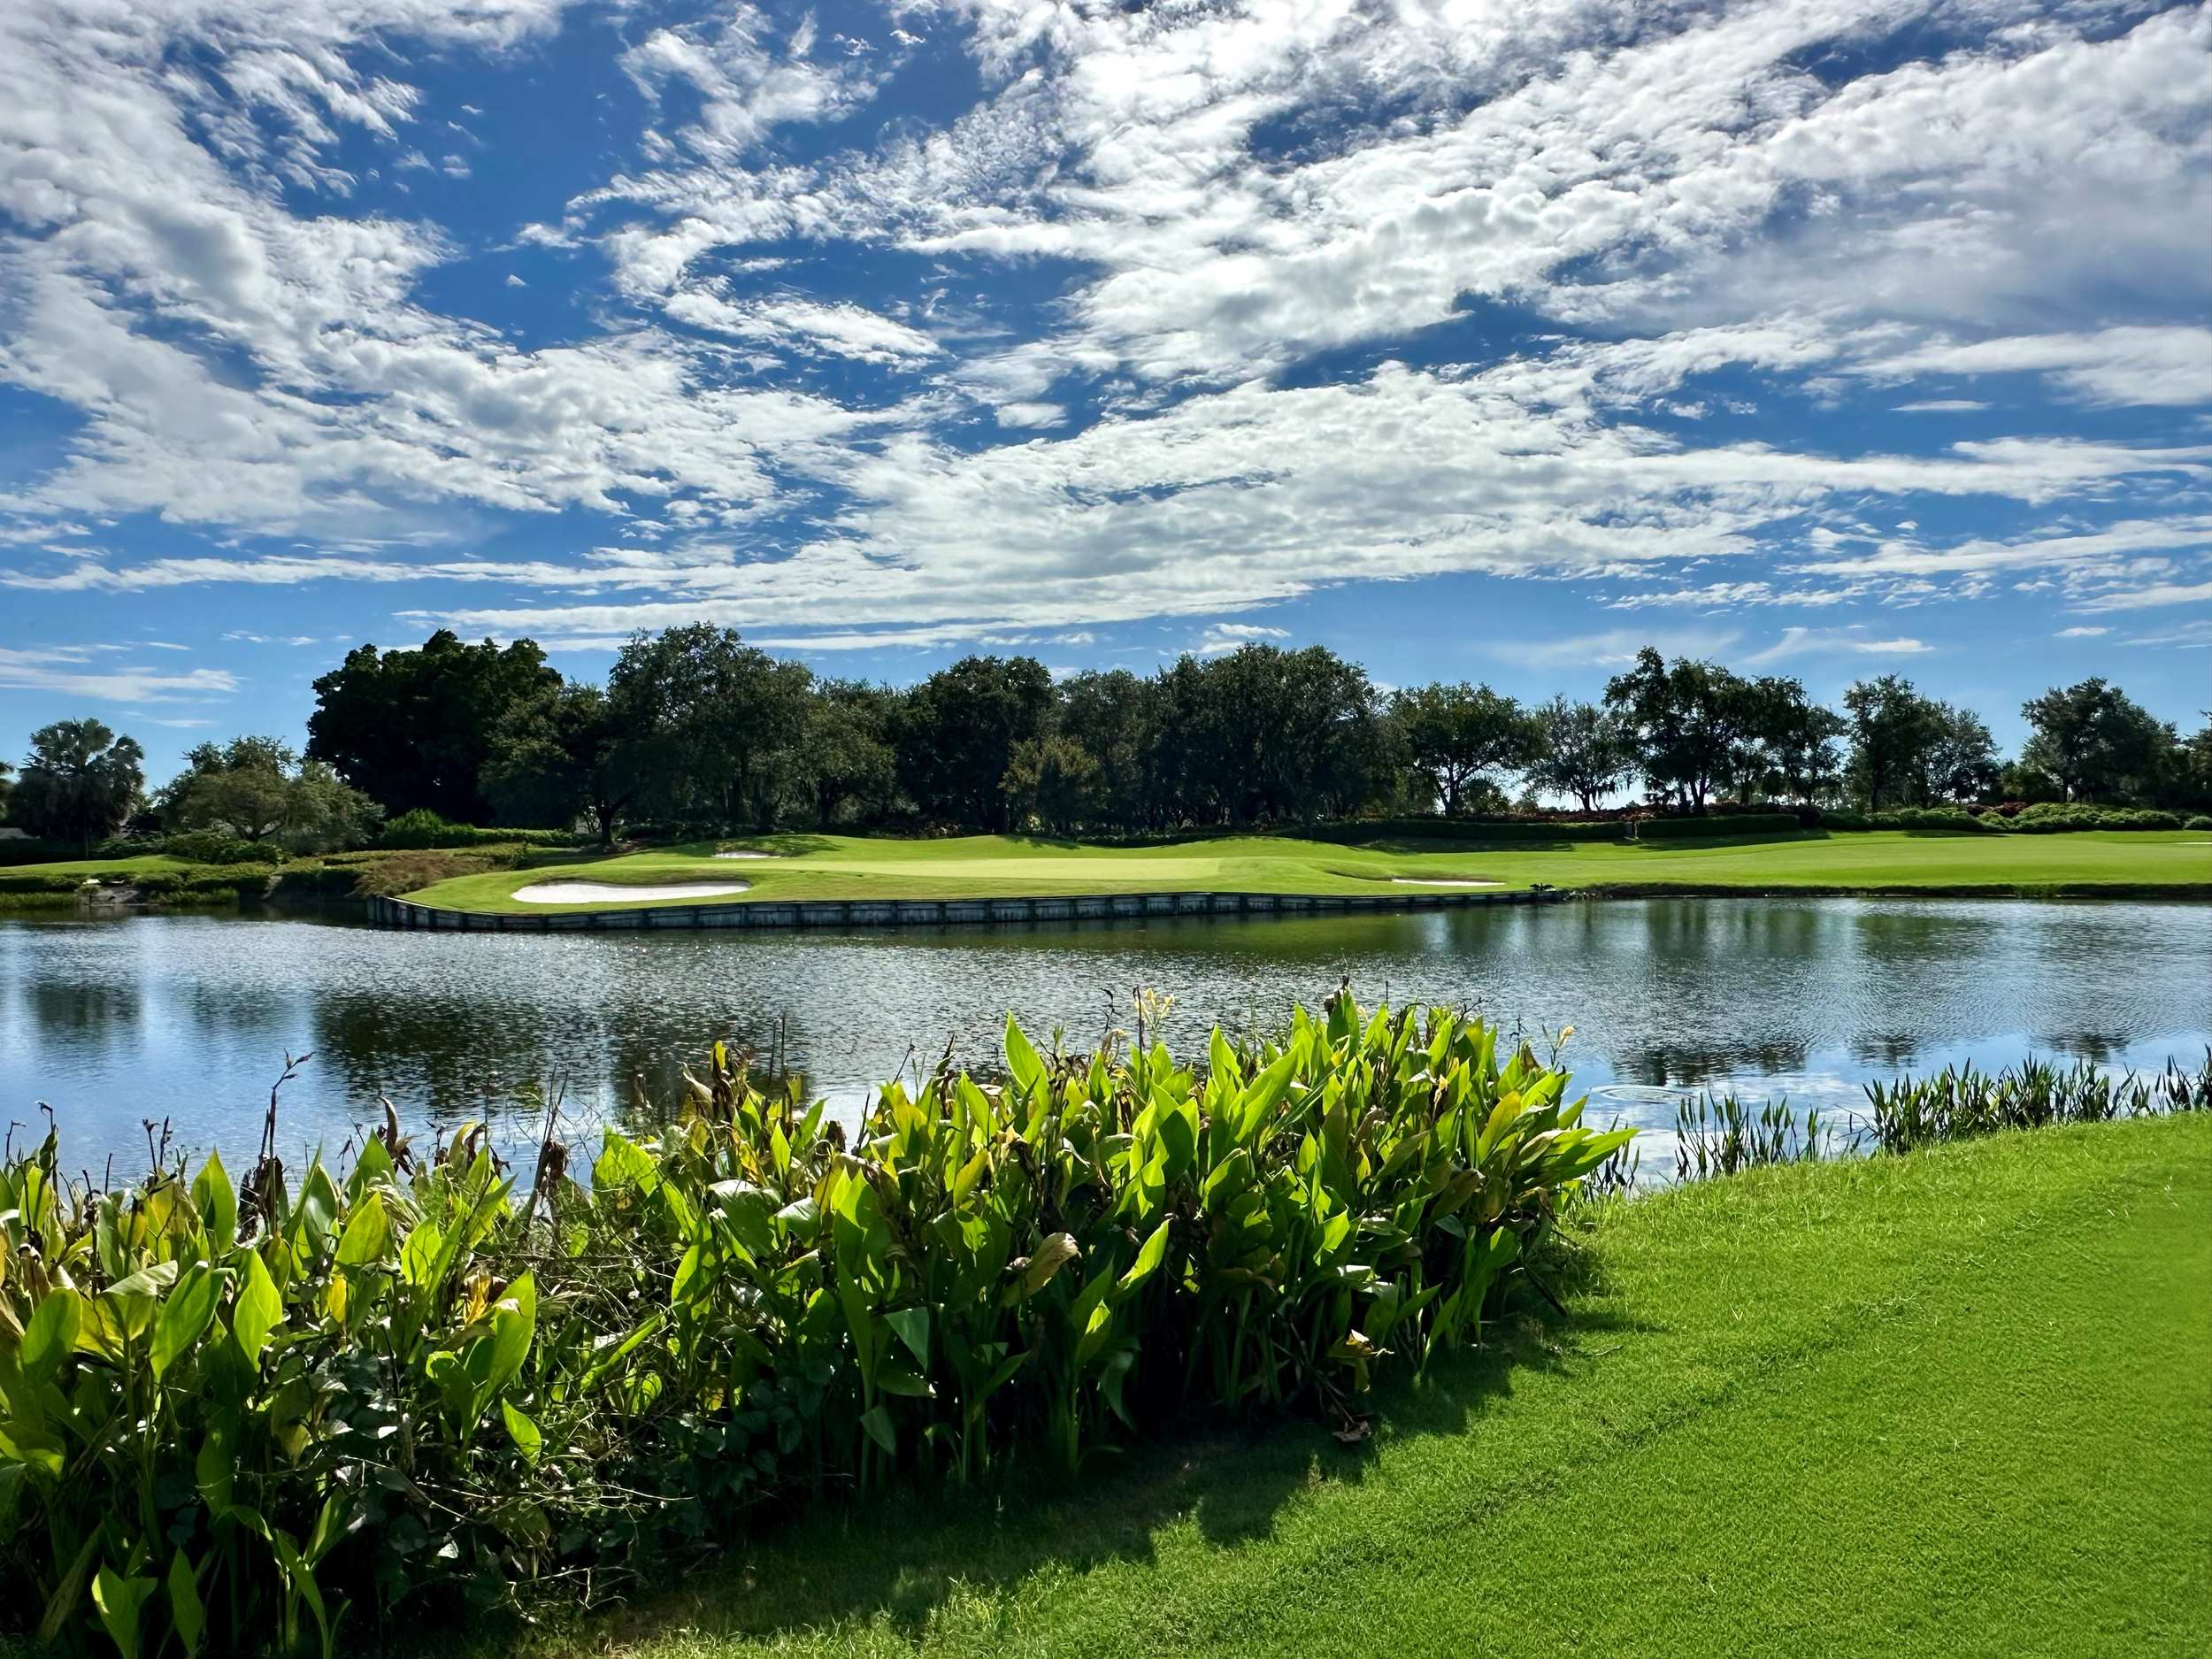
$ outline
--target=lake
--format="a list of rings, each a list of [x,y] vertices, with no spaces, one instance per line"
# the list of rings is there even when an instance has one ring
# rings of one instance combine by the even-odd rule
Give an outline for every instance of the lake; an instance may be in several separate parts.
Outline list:
[[[321,920],[166,915],[0,922],[0,1118],[43,1133],[41,1100],[55,1108],[71,1163],[135,1173],[146,1162],[145,1119],[172,1119],[181,1145],[247,1160],[286,1052],[313,1055],[283,1094],[283,1149],[321,1140],[334,1150],[388,1094],[416,1129],[488,1117],[511,1146],[536,1138],[531,1086],[559,1087],[573,1121],[619,1112],[634,1077],[665,1100],[682,1061],[717,1037],[788,1056],[789,1065],[847,1113],[914,1054],[991,1064],[1009,1007],[1041,1042],[1057,1025],[1077,1048],[1131,1020],[1132,988],[1148,985],[1175,999],[1165,1035],[1189,1052],[1208,1023],[1273,1025],[1294,998],[1314,1006],[1346,975],[1361,996],[1464,1003],[1532,1034],[1576,1027],[1565,1054],[1599,1120],[1671,1124],[1673,1089],[1704,1087],[1844,1109],[1861,1103],[1861,1082],[1969,1058],[1996,1064],[2035,1051],[2141,1068],[2200,1058],[2212,1033],[2212,907],[2181,903],[1764,899],[1626,901],[1321,918],[1179,921],[864,933],[504,935],[403,933]]]

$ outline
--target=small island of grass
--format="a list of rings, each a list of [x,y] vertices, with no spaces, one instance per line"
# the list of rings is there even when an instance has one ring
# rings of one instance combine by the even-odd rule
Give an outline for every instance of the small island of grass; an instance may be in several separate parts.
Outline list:
[[[558,866],[559,880],[598,884],[610,896],[550,907],[517,895],[549,879],[545,868],[480,871],[433,882],[404,895],[416,904],[474,914],[534,914],[698,902],[698,885],[731,885],[733,866],[744,869],[745,891],[721,902],[921,900],[1203,892],[1408,898],[1425,885],[1441,892],[1479,882],[1507,893],[1542,886],[1595,894],[1793,893],[2212,896],[2212,838],[2185,831],[2008,835],[1881,831],[1744,838],[1682,838],[1641,842],[1391,841],[1348,846],[1286,836],[1246,836],[1128,848],[1008,835],[908,840],[814,835],[762,836],[734,846],[706,841],[593,857]],[[730,850],[772,854],[733,866]]]

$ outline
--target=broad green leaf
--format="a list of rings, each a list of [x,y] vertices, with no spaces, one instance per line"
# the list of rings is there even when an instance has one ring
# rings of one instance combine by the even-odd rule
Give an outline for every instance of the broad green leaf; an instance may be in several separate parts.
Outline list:
[[[424,1219],[413,1227],[402,1248],[400,1263],[402,1277],[410,1287],[419,1291],[434,1288],[432,1280],[440,1261],[445,1235],[434,1222]]]
[[[918,1364],[926,1368],[929,1363],[930,1312],[926,1307],[911,1307],[887,1315],[887,1323],[913,1355]]]
[[[503,1420],[510,1436],[527,1463],[534,1465],[538,1462],[542,1448],[542,1433],[533,1419],[509,1402],[503,1401],[501,1406]]]
[[[282,1299],[257,1250],[242,1252],[242,1271],[232,1311],[232,1333],[248,1363],[257,1366],[271,1334],[283,1317]]]
[[[76,1345],[84,1313],[84,1300],[75,1289],[65,1286],[51,1291],[39,1304],[26,1327],[19,1349],[19,1364],[27,1380],[35,1386],[53,1380],[65,1359]]]
[[[222,1277],[204,1263],[196,1263],[182,1274],[163,1305],[154,1330],[150,1353],[153,1372],[157,1380],[199,1341],[213,1319],[222,1290]]]
[[[905,1397],[933,1398],[935,1391],[932,1384],[895,1358],[887,1358],[879,1363],[873,1386],[883,1392]]]
[[[896,1428],[889,1412],[880,1404],[863,1415],[859,1421],[870,1437],[887,1455],[896,1455]]]
[[[1171,1220],[1163,1220],[1144,1243],[1134,1263],[1122,1277],[1116,1288],[1117,1298],[1125,1297],[1137,1289],[1158,1270],[1164,1261],[1170,1240]]]
[[[1009,1074],[1019,1094],[1025,1099],[1033,1098],[1045,1079],[1046,1070],[1043,1061],[1010,1013],[1004,1033],[1005,1056]]]
[[[52,1479],[58,1479],[64,1471],[67,1447],[58,1432],[21,1421],[0,1421],[0,1470],[12,1464],[36,1468]],[[4,1536],[4,1528],[0,1528],[0,1536]]]
[[[237,1242],[237,1206],[234,1189],[219,1154],[211,1151],[205,1164],[193,1184],[191,1196],[209,1238],[211,1253],[219,1259]]]
[[[391,1233],[390,1222],[380,1194],[372,1192],[359,1203],[347,1221],[337,1248],[335,1265],[342,1269],[361,1269],[380,1263]]]
[[[124,1659],[137,1659],[141,1648],[139,1630],[143,1605],[159,1586],[151,1577],[122,1577],[103,1565],[93,1580],[92,1597],[104,1627]]]
[[[190,1559],[184,1550],[179,1549],[173,1555],[167,1579],[171,1620],[188,1657],[197,1651],[204,1628],[204,1611]]]
[[[493,1312],[493,1332],[488,1341],[487,1371],[478,1381],[486,1399],[497,1393],[521,1370],[534,1338],[536,1301],[534,1277],[526,1271],[513,1281]]]

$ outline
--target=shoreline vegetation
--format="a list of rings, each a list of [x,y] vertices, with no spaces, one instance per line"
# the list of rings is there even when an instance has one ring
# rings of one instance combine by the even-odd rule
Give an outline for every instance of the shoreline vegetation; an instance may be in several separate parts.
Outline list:
[[[1114,1460],[1191,1430],[1296,1435],[1315,1424],[1347,1449],[1374,1439],[1416,1379],[1449,1394],[1495,1363],[1526,1363],[1528,1322],[1641,1348],[1649,1327],[1571,1313],[1610,1294],[1586,1248],[1629,1180],[1633,1133],[1587,1127],[1561,1064],[1451,1010],[1359,1008],[1347,987],[1271,1041],[1214,1036],[1184,1061],[1144,1038],[1154,1000],[1099,1054],[1040,1050],[1010,1018],[999,1078],[947,1071],[886,1087],[854,1132],[756,1077],[750,1056],[716,1046],[655,1128],[606,1129],[587,1172],[549,1111],[532,1168],[503,1167],[476,1124],[419,1150],[394,1116],[349,1156],[288,1172],[275,1156],[281,1099],[273,1089],[260,1157],[237,1183],[217,1159],[103,1193],[59,1170],[52,1137],[0,1163],[0,1604],[45,1642],[124,1655],[348,1645],[439,1607],[525,1610],[649,1594],[675,1566],[727,1551],[741,1560],[830,1515],[1001,1490],[1009,1475],[1090,1486]],[[1880,1164],[1921,1166],[1929,1149],[2008,1130],[2116,1121],[2194,1120],[2159,1145],[2200,1148],[2212,1087],[2212,1055],[2200,1071],[2115,1080],[2088,1066],[1946,1074],[1869,1091]],[[1744,1171],[1814,1157],[1819,1125],[1724,1106],[1699,1118],[1711,1142],[1684,1174]],[[2070,1202],[2099,1202],[2110,1179],[2067,1187]]]
[[[1777,830],[1731,834],[1740,822],[1719,817],[1702,825],[1713,833],[1643,840],[1576,840],[1521,824],[1512,840],[1479,839],[1495,826],[1467,826],[1468,836],[1379,833],[1357,841],[1348,826],[1323,841],[1294,834],[1203,837],[1134,846],[1010,835],[927,840],[783,834],[710,840],[626,851],[515,842],[335,855],[273,864],[210,866],[160,856],[0,866],[0,910],[319,903],[380,895],[464,912],[540,916],[699,902],[657,887],[743,884],[745,891],[714,902],[1050,897],[1158,891],[1408,896],[1426,881],[1440,892],[1474,881],[1502,892],[1546,887],[1586,896],[1861,895],[2212,898],[2212,833],[2185,830],[2070,830],[2042,833],[1958,832],[1945,829]],[[516,898],[517,890],[548,881],[587,881],[622,890],[595,902],[544,905]]]

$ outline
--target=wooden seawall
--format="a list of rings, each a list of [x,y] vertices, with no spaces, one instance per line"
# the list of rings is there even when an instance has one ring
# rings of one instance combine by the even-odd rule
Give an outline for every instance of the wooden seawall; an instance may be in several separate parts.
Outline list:
[[[1549,903],[1569,896],[1557,889],[1418,893],[1366,895],[1317,895],[1195,892],[1067,896],[904,900],[744,901],[530,914],[476,913],[423,905],[403,899],[378,897],[368,900],[372,920],[399,929],[541,933],[601,931],[899,927],[1104,920],[1159,917],[1340,914]]]

